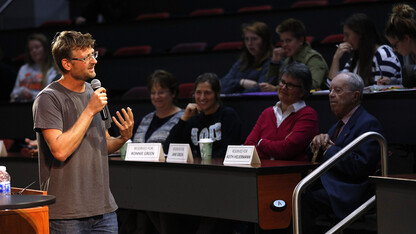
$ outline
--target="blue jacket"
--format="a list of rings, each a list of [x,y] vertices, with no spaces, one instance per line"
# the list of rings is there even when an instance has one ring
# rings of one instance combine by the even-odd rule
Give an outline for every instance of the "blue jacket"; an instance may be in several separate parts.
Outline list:
[[[321,176],[322,183],[329,196],[329,201],[333,211],[338,218],[343,218],[350,213],[367,200],[374,195],[374,187],[369,183],[368,176],[374,175],[380,160],[381,150],[376,140],[367,140],[349,155],[345,157],[340,161],[330,170]],[[330,147],[324,154],[323,159],[325,161],[329,159],[344,147],[359,136],[368,131],[374,131],[382,134],[382,127],[379,121],[365,110],[361,105],[353,114],[336,139],[335,145]],[[335,124],[328,133],[331,137],[335,129]]]
[[[221,93],[229,94],[230,93],[254,92],[260,92],[259,86],[249,89],[245,89],[240,86],[240,79],[248,79],[256,81],[257,83],[266,82],[266,77],[270,62],[270,59],[264,61],[261,67],[255,69],[251,68],[244,71],[240,70],[242,60],[240,58],[231,68],[227,74],[221,80]]]

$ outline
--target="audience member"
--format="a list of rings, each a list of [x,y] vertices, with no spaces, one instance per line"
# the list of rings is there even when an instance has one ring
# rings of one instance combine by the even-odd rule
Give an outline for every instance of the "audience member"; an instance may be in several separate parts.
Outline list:
[[[214,141],[213,145],[212,154],[212,158],[224,158],[228,145],[232,145],[241,144],[241,123],[238,114],[231,108],[222,105],[220,98],[221,87],[220,82],[216,74],[210,73],[204,73],[196,78],[195,85],[195,103],[189,103],[186,108],[177,125],[173,127],[167,140],[165,146],[165,152],[167,152],[168,143],[190,143],[194,157],[200,157],[200,153],[198,145],[199,139],[210,138]]]
[[[25,147],[27,150],[27,154],[33,157],[39,156],[38,155],[38,147],[37,142],[36,140],[32,140],[28,138],[25,138],[24,140],[26,144]]]
[[[374,188],[369,182],[368,177],[375,174],[380,160],[380,149],[376,140],[369,140],[362,143],[327,172],[322,175],[307,191],[302,197],[301,212],[303,233],[323,233],[315,229],[314,218],[321,214],[335,215],[337,218],[342,219],[371,197],[374,193]],[[336,75],[331,83],[329,97],[331,109],[339,120],[338,123],[331,127],[327,134],[321,134],[314,137],[311,143],[311,148],[312,152],[320,152],[322,155],[322,162],[328,160],[348,144],[364,133],[371,131],[382,133],[382,127],[379,121],[365,110],[360,104],[364,85],[362,78],[354,73],[347,72]]]
[[[103,120],[99,113],[106,106],[108,101],[105,88],[101,87],[94,91],[89,83],[84,82],[96,76],[95,69],[97,54],[93,49],[95,41],[91,35],[73,31],[64,31],[56,34],[52,44],[52,51],[55,62],[63,76],[57,81],[53,82],[40,92],[33,105],[34,128],[36,132],[39,152],[39,168],[41,189],[56,197],[56,203],[49,206],[49,225],[51,233],[90,233],[97,232],[118,233],[116,210],[117,206],[110,190],[109,181],[108,154],[117,151],[132,135],[134,120],[131,108],[122,109],[123,116],[117,111],[118,120],[114,117]],[[111,137],[107,130],[111,125],[112,119],[122,133],[119,137]]]
[[[403,56],[402,76],[402,80],[403,86],[411,88],[416,86],[416,21],[414,18],[415,14],[415,10],[410,6],[406,4],[400,4],[393,7],[393,12],[388,21],[385,30],[385,34],[387,38],[392,46],[394,50]]]
[[[318,117],[316,112],[310,107],[306,105],[303,99],[308,96],[311,87],[312,81],[311,73],[305,64],[295,62],[283,68],[283,72],[277,90],[279,100],[276,105],[268,108],[261,114],[256,124],[244,143],[246,145],[255,145],[258,153],[261,159],[298,160],[307,160],[307,148],[312,139],[318,132]]]
[[[277,84],[281,76],[283,69],[290,64],[297,62],[305,64],[310,70],[312,77],[312,89],[327,89],[325,82],[324,82],[328,76],[328,67],[324,59],[320,53],[312,49],[311,45],[306,40],[306,30],[303,22],[297,19],[289,18],[276,27],[276,31],[279,35],[282,46],[274,49],[272,58],[268,73],[267,75],[269,83],[265,83],[260,84],[260,87],[266,86],[270,86],[270,84]],[[277,90],[277,87],[273,86],[273,90]]]
[[[34,100],[36,96],[43,88],[59,76],[54,65],[50,49],[50,45],[48,40],[45,35],[36,33],[29,36],[26,44],[27,63],[25,64],[19,69],[15,84],[11,94],[10,95],[10,102],[30,102]]]
[[[242,29],[244,46],[239,59],[234,64],[226,75],[221,79],[222,93],[234,93],[249,92],[270,91],[265,89],[263,90],[260,89],[259,83],[265,82],[273,46],[272,46],[270,30],[266,24],[262,22],[255,22],[247,24],[243,24]]]
[[[178,81],[174,75],[164,70],[155,70],[148,78],[147,85],[150,95],[151,101],[156,110],[143,117],[133,138],[133,143],[160,143],[164,144],[172,127],[176,125],[184,112],[174,104],[179,93],[178,86]],[[156,212],[147,212],[124,209],[118,209],[117,212],[119,220],[120,232],[133,232],[133,230],[142,230],[147,233],[151,232],[153,225],[159,233],[167,233],[170,231],[179,230],[176,226],[177,221],[182,217],[178,215]],[[166,229],[173,229],[171,230],[164,230]]]
[[[338,45],[338,47],[334,55],[330,69],[329,78],[332,79],[336,76],[339,71],[347,71],[357,73],[362,77],[365,86],[368,86],[376,84],[382,85],[397,84],[401,84],[401,67],[400,62],[391,47],[382,44],[382,39],[377,29],[375,24],[367,15],[359,13],[351,16],[343,23],[344,38],[344,42]],[[343,69],[341,69],[340,60],[344,53],[350,53],[351,55],[349,60],[345,65]]]
[[[10,143],[7,148],[8,153],[9,152],[13,152],[17,153],[17,152],[26,157],[37,157],[38,155],[37,141],[29,138],[19,139],[21,138],[18,139],[8,139]]]
[[[174,75],[164,70],[157,70],[149,76],[147,85],[150,93],[150,97],[152,104],[156,110],[148,114],[142,119],[134,136],[133,142],[140,143],[164,143],[172,127],[176,125],[184,112],[183,110],[174,104],[179,92],[178,87],[178,81]]]

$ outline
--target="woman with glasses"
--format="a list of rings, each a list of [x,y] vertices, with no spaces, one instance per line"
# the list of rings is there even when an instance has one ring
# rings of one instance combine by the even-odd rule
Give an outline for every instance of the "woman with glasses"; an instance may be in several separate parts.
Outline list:
[[[28,37],[26,48],[26,55],[27,63],[20,67],[13,90],[10,95],[10,102],[30,102],[34,100],[37,95],[43,88],[54,80],[59,75],[54,65],[51,53],[51,47],[49,42],[45,35],[36,33]]]
[[[152,104],[156,110],[143,117],[134,135],[133,140],[134,143],[160,143],[164,144],[173,126],[177,124],[184,112],[182,109],[175,105],[176,100],[179,92],[177,78],[170,72],[163,70],[156,70],[148,77],[147,84],[147,88],[150,94],[150,99]],[[120,229],[120,233],[142,230],[155,231],[155,229],[162,233],[161,229],[165,227],[172,228],[174,224],[182,216],[156,212],[142,211],[126,209],[119,209],[117,212],[119,217]],[[166,155],[169,152],[165,151]]]
[[[403,56],[402,76],[403,76],[402,80],[403,86],[411,88],[416,86],[416,21],[414,17],[416,12],[412,7],[406,4],[399,4],[394,7],[392,11],[393,11],[386,25],[385,34],[387,38],[392,46],[394,50]]]
[[[307,66],[301,63],[292,63],[283,69],[283,73],[278,85],[277,92],[279,99],[275,106],[270,107],[263,111],[256,124],[244,143],[246,145],[255,145],[260,158],[261,159],[291,160],[298,161],[304,161],[308,159],[306,149],[313,138],[318,132],[318,117],[316,111],[305,104],[304,100],[310,92],[312,81],[311,73]]]
[[[177,124],[184,111],[175,104],[179,91],[178,88],[178,81],[174,75],[164,70],[155,70],[148,78],[147,87],[150,93],[150,99],[156,110],[143,117],[133,138],[133,142],[138,143],[164,143],[169,134],[171,128]]]
[[[377,29],[375,24],[367,15],[359,13],[351,16],[343,23],[344,41],[343,43],[339,44],[333,58],[329,73],[329,78],[332,80],[340,71],[342,72],[347,71],[355,73],[362,77],[365,86],[370,86],[375,84],[382,85],[388,85],[401,84],[401,66],[399,60],[390,46],[384,45],[381,37]],[[342,67],[340,61],[345,53],[350,55],[349,61]]]

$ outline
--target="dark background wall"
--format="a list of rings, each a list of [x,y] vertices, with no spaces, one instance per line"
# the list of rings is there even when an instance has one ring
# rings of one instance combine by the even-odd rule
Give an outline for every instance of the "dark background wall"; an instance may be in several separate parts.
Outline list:
[[[88,0],[13,0],[6,9],[0,13],[0,110],[3,125],[0,129],[0,136],[4,138],[34,137],[33,126],[31,115],[31,103],[8,104],[8,97],[15,79],[17,70],[25,61],[17,59],[24,51],[27,36],[35,32],[45,33],[51,40],[57,31],[74,30],[91,33],[96,40],[97,46],[107,48],[105,56],[99,57],[96,69],[98,77],[109,92],[111,113],[127,105],[134,106],[136,122],[153,108],[148,100],[128,101],[120,100],[121,95],[131,87],[144,85],[147,76],[156,69],[165,69],[172,72],[179,78],[181,83],[192,82],[198,74],[209,71],[217,73],[220,77],[224,76],[240,54],[237,50],[217,52],[211,49],[219,42],[241,40],[240,24],[256,20],[268,23],[275,43],[279,40],[273,30],[280,22],[289,17],[298,18],[304,22],[309,35],[315,37],[311,45],[322,54],[329,65],[336,48],[334,44],[324,45],[320,43],[326,35],[342,32],[341,22],[351,14],[361,12],[365,13],[374,19],[381,32],[393,6],[399,1],[385,0],[373,2],[350,4],[343,4],[343,0],[329,0],[328,5],[319,7],[289,8],[296,1],[276,0],[242,0],[238,1],[224,0],[197,1],[191,0],[155,0],[151,1],[137,0],[97,0],[97,2],[114,4],[120,7],[122,14],[103,23],[95,24],[40,27],[41,23],[46,20],[72,19],[82,12],[81,7]],[[404,157],[415,153],[414,128],[408,126],[416,114],[405,109],[414,101],[414,94],[395,93],[385,96],[369,95],[365,97],[364,106],[385,125],[388,141],[406,148],[403,153],[396,148],[393,153],[401,156],[392,158],[402,162]],[[264,98],[240,97],[236,101],[232,98],[224,99],[225,103],[236,109],[240,114],[245,124],[244,135],[248,134],[262,110],[266,107],[274,104],[277,100],[273,97]],[[322,133],[335,121],[334,116],[330,114],[326,97],[315,97],[308,100],[308,104],[316,109],[320,118],[320,126]],[[131,57],[114,57],[113,52],[120,47],[133,45],[151,45],[151,54]],[[206,51],[195,53],[171,54],[170,49],[179,42],[207,42],[208,46]],[[189,13],[195,9],[212,8],[222,7],[226,13],[220,15],[189,17]],[[136,16],[143,13],[158,12],[169,11],[171,18],[140,21],[135,21]],[[271,5],[273,10],[241,13],[237,12],[239,8],[256,5]],[[180,104],[183,108],[189,100],[180,100]],[[94,9],[87,12],[88,16],[96,14]],[[0,6],[8,0],[0,0]],[[416,3],[408,1],[414,8]]]
[[[166,0],[146,1],[139,1],[127,0],[121,1],[102,0],[96,2],[114,4],[122,10],[122,16],[110,19],[106,23],[94,24],[44,27],[34,26],[39,21],[33,12],[42,12],[43,16],[50,9],[55,14],[61,10],[65,15],[65,9],[42,7],[45,0],[26,0],[20,1],[14,0],[0,16],[0,22],[10,25],[10,29],[4,29],[0,31],[0,47],[3,52],[2,61],[11,67],[15,72],[23,63],[22,59],[15,62],[15,58],[23,53],[27,36],[34,32],[41,32],[52,38],[58,31],[67,30],[74,30],[91,33],[96,40],[97,47],[103,47],[107,49],[106,55],[99,58],[96,68],[98,77],[109,91],[109,95],[113,98],[118,98],[131,87],[145,85],[146,77],[156,69],[165,69],[177,75],[181,83],[192,82],[196,76],[204,72],[215,72],[221,77],[225,75],[228,70],[238,57],[240,51],[214,52],[210,50],[219,42],[241,40],[240,24],[252,21],[262,21],[268,24],[272,33],[274,42],[279,40],[274,30],[281,21],[290,17],[297,18],[304,22],[309,35],[314,37],[311,45],[323,55],[329,66],[336,48],[334,44],[323,45],[319,42],[328,34],[342,33],[341,22],[351,14],[361,12],[365,13],[374,19],[381,32],[393,5],[397,1],[382,1],[352,4],[343,4],[343,0],[329,0],[327,6],[296,8],[289,7],[296,1],[247,0],[239,1],[194,1],[188,0],[170,1]],[[121,46],[150,45],[152,49],[149,55],[130,57],[115,57],[111,54]],[[174,45],[182,42],[206,42],[208,46],[206,51],[197,53],[177,54],[168,53]],[[188,16],[191,11],[197,9],[222,7],[226,13],[219,15],[192,17]],[[136,16],[142,13],[157,12],[167,11],[171,13],[171,18],[139,21],[134,20]],[[239,8],[253,5],[271,5],[273,10],[241,13],[237,12]],[[70,1],[59,0],[76,9],[71,11],[73,17],[80,12],[80,6],[87,1],[74,0]],[[9,78],[2,87],[2,100],[8,97],[3,93],[10,93],[10,84],[15,81]],[[24,15],[29,15],[32,11],[32,22]],[[87,15],[97,13],[91,10]]]

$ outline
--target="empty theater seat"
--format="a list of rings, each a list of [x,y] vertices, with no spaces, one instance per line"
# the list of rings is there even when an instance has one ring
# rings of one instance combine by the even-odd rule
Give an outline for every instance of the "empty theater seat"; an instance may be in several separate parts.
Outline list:
[[[140,55],[149,54],[151,50],[152,47],[148,45],[142,45],[138,46],[133,46],[123,47],[116,50],[113,55],[116,56],[125,56]]]
[[[205,50],[207,46],[207,43],[205,42],[192,42],[190,43],[180,43],[176,45],[172,48],[170,52],[173,53],[179,53],[196,52],[200,52]]]

